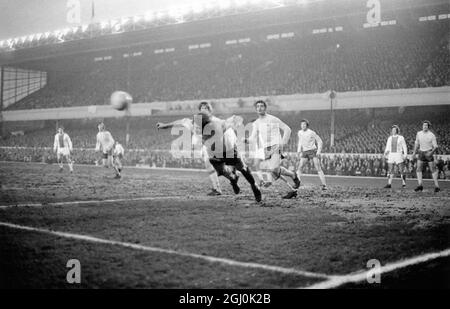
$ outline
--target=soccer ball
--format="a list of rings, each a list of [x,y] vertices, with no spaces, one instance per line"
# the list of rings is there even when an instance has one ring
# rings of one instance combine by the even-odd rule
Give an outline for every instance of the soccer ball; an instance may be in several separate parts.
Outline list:
[[[132,98],[130,94],[126,92],[122,91],[116,91],[114,92],[113,92],[110,99],[110,103],[113,108],[120,111],[124,110],[129,108],[132,103]]]

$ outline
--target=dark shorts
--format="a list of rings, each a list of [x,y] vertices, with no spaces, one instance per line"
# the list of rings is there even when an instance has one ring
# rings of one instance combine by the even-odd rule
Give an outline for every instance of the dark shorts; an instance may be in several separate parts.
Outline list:
[[[112,157],[119,159],[123,159],[123,154],[117,154],[119,155],[115,155]]]
[[[102,153],[102,157],[105,159],[106,159],[110,156],[112,156],[112,150],[105,152]]]
[[[418,160],[422,161],[423,162],[434,162],[434,157],[435,156],[431,155],[428,154],[432,152],[430,151],[419,151],[418,154]]]
[[[303,151],[302,154],[302,158],[311,159],[315,158],[317,155],[317,150],[306,150],[308,151]]]
[[[234,167],[238,170],[242,170],[245,168],[245,164],[237,153],[236,152],[234,157],[219,158],[215,158],[215,157],[209,159],[209,161],[216,171],[219,176],[224,174],[225,168],[225,166],[230,166]]]

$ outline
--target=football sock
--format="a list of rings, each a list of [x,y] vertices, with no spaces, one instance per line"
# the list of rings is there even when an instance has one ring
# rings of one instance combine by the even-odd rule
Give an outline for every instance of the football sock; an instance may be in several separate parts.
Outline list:
[[[324,173],[322,172],[324,171],[318,171],[318,174],[321,181],[322,185],[326,186],[326,182]]]
[[[302,176],[301,171],[299,168],[297,171],[297,176],[300,181],[301,181],[301,174]]]
[[[432,175],[435,187],[439,187],[438,180],[438,171],[436,171],[432,173]]]
[[[254,178],[249,168],[247,167],[244,168],[239,170],[245,178],[252,186],[256,185],[255,179]]]
[[[422,186],[422,181],[423,183],[422,176],[422,172],[417,172],[417,177],[419,186]]]
[[[216,172],[214,171],[210,173],[209,176],[213,189],[214,189],[219,192],[221,192],[221,190],[218,176]]]

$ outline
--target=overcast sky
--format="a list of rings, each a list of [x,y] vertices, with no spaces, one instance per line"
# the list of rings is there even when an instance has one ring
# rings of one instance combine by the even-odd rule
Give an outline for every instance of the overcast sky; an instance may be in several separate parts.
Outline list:
[[[68,7],[79,4],[81,21],[83,23],[89,23],[91,18],[91,13],[92,1],[95,1],[95,10],[96,20],[101,20],[124,16],[130,16],[142,14],[149,10],[156,10],[167,9],[174,6],[187,5],[193,2],[213,2],[216,0],[0,0],[0,40],[42,32],[51,31],[75,25],[67,22]]]

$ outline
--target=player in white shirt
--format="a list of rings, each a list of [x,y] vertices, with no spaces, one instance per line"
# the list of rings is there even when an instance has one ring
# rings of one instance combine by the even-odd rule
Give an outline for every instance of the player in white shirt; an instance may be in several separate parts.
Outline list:
[[[216,171],[210,162],[208,154],[205,146],[201,144],[201,136],[196,134],[194,128],[193,119],[185,118],[184,119],[176,120],[172,122],[166,123],[157,122],[157,129],[167,129],[175,127],[183,127],[188,129],[192,134],[192,142],[195,146],[198,142],[201,147],[202,157],[207,172],[212,185],[212,190],[207,194],[210,196],[222,195],[222,192],[218,176]],[[201,102],[198,107],[199,112],[211,117],[212,120],[218,120],[218,117],[213,116],[213,112],[211,104],[207,102]],[[225,132],[231,136],[234,134],[233,129],[229,129]],[[227,121],[233,121],[238,118],[234,117],[230,117]],[[239,125],[237,122],[235,125]]]
[[[98,126],[98,133],[96,139],[97,140],[96,147],[96,152],[102,152],[102,161],[104,167],[112,166],[116,174],[115,178],[121,178],[120,172],[116,166],[113,157],[113,153],[114,149],[115,141],[110,132],[106,130],[105,125],[101,122]]]
[[[383,188],[391,188],[392,182],[395,175],[395,167],[397,164],[402,182],[402,188],[406,187],[406,181],[405,183],[406,176],[404,173],[404,161],[406,157],[407,153],[407,146],[404,137],[401,135],[399,135],[400,131],[399,127],[396,125],[392,125],[391,135],[388,139],[386,145],[384,154],[387,158],[389,173],[388,184]]]
[[[255,165],[256,170],[255,174],[258,176],[260,183],[267,187],[275,180],[279,178],[285,181],[290,189],[289,193],[282,198],[288,199],[297,196],[297,190],[300,185],[300,181],[295,172],[292,172],[281,166],[282,154],[283,148],[289,141],[291,130],[287,125],[278,118],[265,112],[267,109],[267,102],[260,100],[255,102],[254,106],[259,117],[254,121],[252,131],[246,142],[256,146]],[[288,181],[282,176],[287,176],[293,179],[294,186],[290,185]],[[268,180],[264,182],[263,171],[267,172]],[[284,131],[282,137],[280,131]]]
[[[422,130],[417,133],[414,147],[413,156],[414,158],[417,153],[417,171],[418,187],[414,190],[417,192],[423,190],[423,177],[422,173],[423,167],[424,162],[428,164],[431,171],[435,186],[435,192],[439,192],[440,190],[438,182],[438,173],[434,159],[434,155],[438,147],[436,136],[430,131],[431,125],[430,121],[426,120],[422,124]]]
[[[63,157],[64,159],[65,157],[69,167],[71,173],[73,173],[73,162],[70,157],[70,155],[73,149],[71,140],[68,134],[65,133],[63,128],[61,127],[59,128],[58,129],[58,133],[55,135],[54,140],[54,144],[53,149],[57,156],[57,160],[60,168],[60,172],[64,171],[63,170]]]
[[[323,144],[322,139],[318,136],[316,132],[310,129],[308,120],[302,119],[300,123],[301,128],[298,132],[298,144],[297,151],[300,157],[300,162],[298,168],[297,174],[301,177],[302,169],[304,165],[307,161],[312,160],[321,182],[322,190],[326,190],[326,183],[325,176],[323,172],[319,158],[321,153]]]

